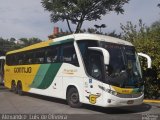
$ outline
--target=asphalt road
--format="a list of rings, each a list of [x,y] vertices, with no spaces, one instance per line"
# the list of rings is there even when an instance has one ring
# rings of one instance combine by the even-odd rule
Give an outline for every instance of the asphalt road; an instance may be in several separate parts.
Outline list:
[[[48,115],[65,115],[65,116],[58,118],[53,118],[52,116],[52,119],[61,119],[67,118],[68,120],[72,119],[85,120],[104,120],[102,119],[109,120],[152,120],[152,119],[156,120],[160,120],[160,104],[143,103],[142,105],[129,107],[111,108],[105,108],[88,105],[83,105],[83,107],[81,108],[71,108],[71,107],[67,105],[66,101],[64,100],[48,97],[32,94],[27,94],[24,96],[20,96],[16,94],[11,92],[7,89],[2,86],[0,86],[0,119],[7,119],[3,116],[5,115],[12,114],[24,114],[28,115],[32,114],[34,116],[29,116],[28,120],[29,119],[41,119],[46,117],[40,116],[45,114]],[[51,120],[51,117],[47,118]]]

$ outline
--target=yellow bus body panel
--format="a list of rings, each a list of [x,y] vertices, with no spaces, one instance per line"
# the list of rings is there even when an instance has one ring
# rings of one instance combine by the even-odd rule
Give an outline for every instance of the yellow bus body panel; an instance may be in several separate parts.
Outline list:
[[[39,70],[40,64],[35,64],[33,65],[27,65],[11,66],[7,66],[6,64],[5,69],[5,86],[9,88],[11,88],[11,84],[12,80],[14,80],[16,84],[17,84],[17,83],[19,79],[22,83],[23,87],[23,91],[28,92],[30,90],[30,86],[32,83],[36,75],[38,70]],[[16,71],[17,68],[22,68],[22,67],[27,69],[27,68],[31,67],[32,69],[31,73],[19,72]]]

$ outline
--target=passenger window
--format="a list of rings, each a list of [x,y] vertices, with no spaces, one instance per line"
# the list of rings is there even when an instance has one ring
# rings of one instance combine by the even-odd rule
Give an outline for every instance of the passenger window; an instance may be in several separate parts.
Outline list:
[[[18,65],[19,63],[18,59],[19,60],[18,54],[16,54],[12,56],[11,59],[11,65]]]
[[[19,61],[15,63],[19,64],[17,65],[21,65],[25,63],[24,56],[23,54],[18,54],[20,55],[17,55],[16,61]]]
[[[34,60],[36,64],[44,63],[45,61],[45,51],[46,50],[42,49],[35,52],[35,60]]]
[[[28,53],[25,53],[25,55],[24,62],[25,60],[24,64],[33,64],[35,62],[34,59],[34,53],[30,52],[26,52]]]
[[[63,46],[62,47],[62,62],[68,63],[72,64],[76,66],[80,66],[79,65],[76,53],[73,43],[68,43],[70,44],[67,44]]]
[[[46,62],[49,63],[54,63],[59,61],[58,52],[59,48],[55,46],[49,48],[47,48],[46,57]]]
[[[7,55],[6,58],[6,64],[10,66],[13,65],[18,65],[19,64],[19,60],[17,59],[19,59],[17,54],[10,54],[12,55]]]
[[[11,55],[7,55],[6,58],[6,64],[10,66],[11,64],[12,66],[11,59]]]

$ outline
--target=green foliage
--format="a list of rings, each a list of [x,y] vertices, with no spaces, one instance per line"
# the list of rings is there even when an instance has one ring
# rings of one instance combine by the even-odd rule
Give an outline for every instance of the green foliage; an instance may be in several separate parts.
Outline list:
[[[112,37],[121,38],[121,34],[118,34],[114,31],[107,33],[104,34]]]
[[[33,38],[35,37],[31,38],[27,39],[29,38],[21,38],[20,41],[22,41],[23,44],[21,45],[24,47],[37,43],[42,42],[39,38]]]
[[[92,28],[88,28],[87,31],[89,33],[96,33],[98,31],[96,29]]]
[[[105,15],[112,11],[116,12],[117,14],[121,13],[121,15],[124,11],[123,6],[126,2],[127,4],[129,0],[42,0],[42,5],[47,11],[51,12],[50,18],[51,16],[51,22],[53,22],[55,23],[59,21],[63,21],[66,20],[70,32],[72,32],[70,25],[70,22],[74,24],[76,24],[76,28],[75,33],[78,33],[80,30],[84,21],[89,21],[101,19],[101,15]]]
[[[10,50],[12,50],[12,49],[15,44],[13,41],[10,41],[7,39],[0,38],[0,52],[4,53]]]
[[[13,50],[22,48],[36,43],[40,42],[42,41],[38,38],[32,38],[26,39],[28,38],[21,38],[19,41],[22,43],[16,43],[16,39],[14,38],[6,39],[0,38],[0,56],[2,54],[3,55],[7,52]]]
[[[152,61],[152,68],[157,74],[157,78],[153,77],[155,76],[149,77],[145,77],[144,75],[145,83],[145,88],[146,86],[145,93],[145,97],[149,98],[153,97],[154,98],[158,98],[158,95],[160,98],[160,21],[158,21],[154,23],[149,27],[145,26],[146,25],[142,23],[142,20],[139,20],[139,24],[138,25],[134,25],[130,22],[127,22],[126,26],[121,24],[121,29],[123,30],[122,37],[124,39],[128,41],[133,43],[136,48],[137,51],[140,52],[147,54],[151,57]],[[146,70],[146,66],[147,64],[145,59],[139,59],[141,60],[141,64],[144,71]]]

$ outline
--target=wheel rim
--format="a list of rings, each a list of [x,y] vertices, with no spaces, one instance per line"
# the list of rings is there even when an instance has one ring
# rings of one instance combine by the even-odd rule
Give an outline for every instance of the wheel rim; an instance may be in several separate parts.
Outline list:
[[[12,83],[11,90],[14,91],[15,91],[16,88],[14,83]]]
[[[70,99],[71,102],[74,103],[78,103],[79,99],[78,93],[72,93]]]

